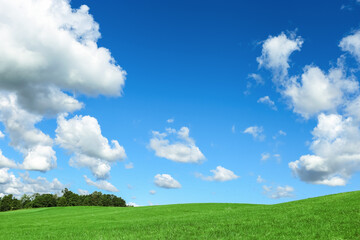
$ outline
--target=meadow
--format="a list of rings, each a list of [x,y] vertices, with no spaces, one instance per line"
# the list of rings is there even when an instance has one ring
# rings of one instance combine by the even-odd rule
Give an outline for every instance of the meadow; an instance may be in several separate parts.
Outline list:
[[[360,191],[356,191],[272,205],[239,204],[221,203],[184,204],[140,207],[57,207],[19,210],[0,213],[0,238],[9,240],[28,239],[277,239],[331,239],[335,240],[346,239],[360,239]]]

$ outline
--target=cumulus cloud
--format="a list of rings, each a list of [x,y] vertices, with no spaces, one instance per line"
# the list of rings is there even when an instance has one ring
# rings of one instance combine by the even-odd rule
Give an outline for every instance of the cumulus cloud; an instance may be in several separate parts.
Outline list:
[[[24,194],[28,194],[41,193],[39,194],[48,193],[56,193],[61,191],[65,187],[58,179],[54,178],[52,182],[49,182],[46,178],[38,177],[34,179],[30,178],[29,173],[20,174],[20,177],[16,177],[11,171],[10,173],[8,168],[0,168],[0,194],[12,194],[18,197]]]
[[[168,189],[172,189],[181,188],[181,184],[170,175],[168,174],[157,174],[154,178],[154,183],[159,187]]]
[[[29,112],[20,107],[17,100],[17,96],[15,94],[11,93],[0,92],[0,120],[4,125],[7,132],[10,138],[10,145],[21,152],[23,154],[24,158],[21,168],[28,170],[48,171],[56,166],[56,159],[55,152],[52,147],[53,141],[50,137],[34,126],[43,119],[41,116]]]
[[[2,154],[2,150],[0,148],[0,168],[16,168],[17,166],[17,165],[14,161],[9,159]]]
[[[275,188],[274,188],[271,186],[269,186],[263,185],[264,194],[273,199],[285,198],[294,197],[293,191],[294,193],[294,188],[290,186],[287,186],[287,185],[283,187],[282,186],[278,186]]]
[[[300,114],[306,119],[324,111],[335,112],[338,106],[345,102],[344,94],[349,93],[355,93],[358,89],[358,82],[353,79],[346,78],[344,71],[340,68],[334,68],[330,69],[329,73],[325,74],[319,67],[307,66],[304,71],[301,77],[301,83],[295,80],[297,79],[292,77],[292,81],[287,86],[283,93],[287,97],[290,99],[295,112]]]
[[[213,173],[213,176],[204,176],[201,174],[197,174],[198,176],[204,180],[209,181],[217,181],[221,182],[233,180],[240,178],[234,172],[221,166],[217,166],[216,169],[212,170],[209,171]]]
[[[114,140],[111,141],[112,146],[109,145],[109,141],[104,137],[102,135],[100,126],[95,118],[88,116],[75,116],[74,118],[67,120],[64,115],[60,115],[57,120],[58,126],[56,130],[56,143],[60,145],[63,148],[74,154],[70,161],[70,165],[80,167],[86,167],[90,169],[95,177],[100,178],[107,178],[111,169],[111,164],[117,161],[122,161],[126,156],[124,148],[119,145],[118,141]]]
[[[75,94],[84,94],[90,96],[105,95],[120,96],[124,85],[126,74],[113,59],[109,50],[103,47],[98,47],[97,42],[100,37],[99,26],[89,13],[89,8],[84,4],[78,9],[72,9],[68,0],[24,0],[12,1],[0,0],[0,37],[2,41],[0,48],[0,118],[10,139],[10,145],[23,154],[24,160],[20,167],[27,170],[48,171],[56,166],[56,154],[52,147],[54,140],[34,126],[42,121],[44,116],[54,116],[59,113],[72,112],[82,108],[83,104],[75,98]]]
[[[5,137],[4,133],[0,131],[0,139],[4,138]]]
[[[358,62],[360,62],[360,30],[357,31],[351,35],[345,37],[340,41],[339,46],[342,50],[348,52],[353,55]]]
[[[318,118],[318,123],[312,132],[313,137],[313,141],[311,144],[311,149],[314,153],[314,155],[304,155],[299,158],[301,159],[289,163],[289,167],[293,171],[294,175],[298,177],[303,181],[314,184],[320,184],[332,186],[343,186],[355,171],[360,171],[360,135],[359,124],[350,117],[346,118],[337,114],[329,114],[331,115],[320,114]]]
[[[62,90],[81,93],[93,96],[100,94],[119,96],[121,92],[125,78],[125,73],[115,62],[108,49],[97,46],[97,41],[100,37],[99,26],[89,13],[89,8],[84,4],[78,9],[72,9],[68,0],[27,0],[11,1],[1,0],[0,19],[0,37],[2,41],[0,48],[0,88],[15,92],[22,107],[31,112],[35,112],[40,114],[66,112],[70,112],[81,108],[82,104]]]
[[[206,158],[197,146],[196,146],[195,142],[189,135],[189,128],[183,126],[180,130],[176,131],[176,129],[168,128],[165,133],[160,133],[156,131],[152,132],[153,136],[150,142],[149,147],[155,151],[155,155],[159,157],[165,158],[176,162],[189,163],[200,163]],[[177,140],[169,142],[171,141],[166,137],[175,137]]]
[[[256,59],[259,64],[259,67],[264,67],[271,70],[274,74],[274,82],[281,82],[288,72],[289,64],[289,58],[291,54],[295,51],[300,51],[303,41],[301,37],[297,37],[293,34],[287,35],[283,33],[279,35],[274,37],[270,35],[267,40],[265,40],[262,46],[262,55]]]
[[[148,192],[152,195],[156,194],[156,191],[155,190],[151,190]]]
[[[262,141],[265,139],[265,135],[263,133],[263,127],[253,126],[246,128],[243,132],[243,133],[252,135],[254,139],[256,139]]]
[[[257,100],[259,101],[256,102],[268,105],[270,108],[276,111],[277,111],[277,108],[274,102],[274,101],[271,100],[269,96],[265,96],[263,97]]]
[[[85,175],[84,174],[84,178],[87,184],[98,188],[99,189],[100,189],[111,192],[118,192],[118,189],[113,185],[109,182],[105,180],[101,180],[93,181],[90,179]]]
[[[174,119],[172,118],[170,119],[169,120],[168,118],[167,123],[173,123],[174,121]]]

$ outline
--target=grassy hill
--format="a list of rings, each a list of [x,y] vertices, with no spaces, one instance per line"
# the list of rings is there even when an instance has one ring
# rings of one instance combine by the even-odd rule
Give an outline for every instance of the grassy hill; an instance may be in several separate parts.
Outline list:
[[[273,205],[231,204],[187,204],[141,207],[135,208],[95,207],[64,207],[31,209],[0,213],[0,239],[136,239],[277,239],[335,239],[360,239],[360,191],[356,191]]]

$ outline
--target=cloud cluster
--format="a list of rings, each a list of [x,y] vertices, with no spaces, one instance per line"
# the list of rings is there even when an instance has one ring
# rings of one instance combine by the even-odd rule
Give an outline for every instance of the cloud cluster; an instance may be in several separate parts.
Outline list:
[[[197,174],[197,176],[207,181],[217,181],[221,182],[233,180],[240,178],[234,172],[221,166],[217,166],[216,169],[212,170],[209,171],[213,173],[213,176],[204,176],[201,174]]]
[[[59,192],[65,187],[59,180],[55,178],[51,183],[46,179],[42,177],[38,177],[35,179],[30,178],[28,173],[20,174],[20,177],[16,177],[12,172],[9,172],[9,168],[0,168],[0,197],[3,195],[12,194],[17,197],[19,197],[23,194],[27,194],[40,193],[40,194],[47,193]]]
[[[111,164],[117,161],[122,161],[126,156],[124,148],[119,145],[118,141],[114,140],[111,141],[112,146],[109,145],[109,141],[101,135],[101,129],[96,119],[89,116],[76,116],[67,120],[64,115],[60,115],[57,120],[58,126],[56,130],[56,143],[73,154],[74,154],[70,161],[70,165],[80,167],[86,167],[90,169],[94,176],[100,179],[107,178],[111,169]]]
[[[320,184],[332,186],[341,186],[346,184],[348,180],[355,172],[360,170],[360,129],[360,107],[359,84],[354,75],[347,76],[346,57],[342,56],[338,59],[337,66],[331,68],[326,72],[313,65],[305,66],[301,76],[288,76],[289,60],[290,54],[295,50],[300,50],[302,43],[301,37],[287,36],[282,33],[277,37],[270,36],[264,43],[262,56],[257,59],[260,67],[265,67],[271,70],[275,78],[281,74],[281,81],[274,79],[278,91],[287,99],[294,112],[299,114],[306,119],[317,117],[318,123],[312,132],[313,138],[310,148],[313,153],[301,156],[298,160],[288,163],[293,173],[303,181],[314,184]],[[339,46],[342,50],[349,53],[360,63],[360,30],[341,39]],[[282,43],[288,42],[288,46],[283,50],[275,47]],[[263,56],[281,56],[280,60],[272,57]],[[274,47],[269,47],[269,41]]]
[[[159,187],[168,189],[172,189],[181,188],[181,184],[170,175],[168,174],[157,174],[154,178],[154,183]]]
[[[120,96],[125,82],[125,73],[115,61],[108,49],[98,46],[97,42],[100,37],[99,26],[89,13],[89,8],[84,4],[78,9],[72,9],[68,0],[24,0],[12,1],[0,0],[0,37],[2,41],[0,48],[0,121],[5,125],[5,131],[9,137],[11,146],[22,153],[24,159],[22,163],[16,165],[1,154],[0,164],[4,167],[15,167],[28,170],[47,171],[56,167],[56,154],[53,148],[53,139],[35,126],[46,117],[53,117],[59,114],[73,112],[82,108],[83,104],[74,97],[79,94],[94,96],[100,95]],[[115,141],[113,148],[107,148],[106,144],[94,149],[102,151],[98,155],[77,144],[73,148],[65,143],[68,139],[63,136],[58,138],[62,146],[75,153],[74,164],[90,166],[98,177],[104,177],[109,170],[109,163],[93,160],[97,157],[110,162],[117,161],[119,155],[125,156],[123,150]],[[101,140],[95,143],[105,143]],[[62,143],[61,138],[65,139]]]
[[[340,186],[345,185],[347,181],[353,173],[360,170],[360,134],[359,123],[355,121],[350,117],[346,118],[337,114],[329,114],[331,115],[320,114],[318,118],[318,124],[313,131],[313,141],[311,145],[311,149],[315,155],[304,155],[299,158],[301,159],[289,163],[289,166],[292,170],[294,174],[304,181],[315,184],[323,184],[331,186]]]
[[[195,142],[189,135],[189,128],[183,127],[177,131],[171,128],[166,129],[166,132],[162,133],[155,131],[152,132],[153,136],[150,142],[149,147],[155,151],[155,155],[159,157],[165,158],[172,161],[184,163],[200,163],[206,158],[197,146],[196,146]],[[177,139],[171,142],[167,137],[174,137]]]

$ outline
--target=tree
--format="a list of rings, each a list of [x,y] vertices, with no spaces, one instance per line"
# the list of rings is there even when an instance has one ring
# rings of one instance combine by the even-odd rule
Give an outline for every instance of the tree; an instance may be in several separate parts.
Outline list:
[[[20,200],[21,204],[21,208],[28,208],[32,207],[31,203],[32,204],[31,196],[24,194],[21,198]]]
[[[0,211],[7,211],[11,210],[11,206],[13,195],[11,194],[7,195],[5,195],[2,199],[0,209]]]

